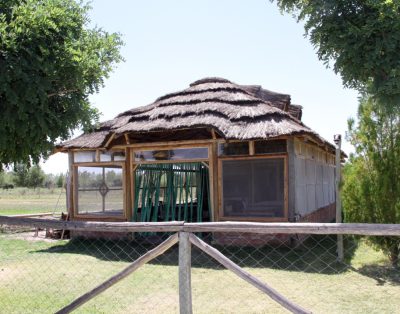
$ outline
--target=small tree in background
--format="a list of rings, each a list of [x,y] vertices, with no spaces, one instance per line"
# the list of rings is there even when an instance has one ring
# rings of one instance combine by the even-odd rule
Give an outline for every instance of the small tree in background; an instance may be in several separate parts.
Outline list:
[[[49,189],[54,189],[56,186],[56,176],[55,176],[52,174],[45,174],[45,179],[43,184],[44,186],[45,187]]]
[[[349,120],[349,130],[348,137],[356,150],[355,156],[351,156],[350,162],[344,167],[343,204],[346,221],[353,222],[384,223],[400,223],[400,107],[389,108],[381,106],[366,95],[360,101],[358,116],[359,121],[357,126],[353,120]],[[400,245],[400,238],[390,237],[369,237],[370,242],[387,253],[393,266],[397,267],[399,263]]]
[[[58,188],[62,188],[64,186],[65,180],[65,175],[61,173],[62,174],[59,174],[56,178],[56,184]]]
[[[43,186],[46,178],[46,176],[42,169],[41,169],[39,165],[33,165],[29,170],[27,178],[26,186],[31,188],[35,188],[35,189]]]
[[[28,179],[28,175],[29,171],[27,165],[25,164],[19,163],[14,166],[13,176],[15,185],[21,187],[26,187],[27,185]]]

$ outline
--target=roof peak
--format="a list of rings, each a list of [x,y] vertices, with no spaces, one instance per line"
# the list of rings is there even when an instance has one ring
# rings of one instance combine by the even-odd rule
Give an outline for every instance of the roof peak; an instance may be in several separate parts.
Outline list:
[[[208,77],[201,79],[194,82],[190,84],[190,88],[191,87],[203,84],[210,83],[232,83],[232,82],[224,78],[218,77]]]

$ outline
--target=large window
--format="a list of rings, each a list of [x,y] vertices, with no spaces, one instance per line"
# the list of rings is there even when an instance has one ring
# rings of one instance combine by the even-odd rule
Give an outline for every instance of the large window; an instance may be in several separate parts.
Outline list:
[[[96,151],[92,150],[93,151],[79,151],[74,153],[74,162],[77,163],[86,163],[101,162],[105,162],[124,161],[125,159],[125,152],[123,151],[113,151],[97,150],[98,154],[97,155]]]
[[[79,166],[76,170],[77,197],[76,202],[77,209],[76,210],[77,214],[103,215],[112,216],[118,216],[123,215],[124,202],[123,189],[123,171],[121,167],[115,166],[87,166],[83,167]]]
[[[281,218],[285,217],[285,201],[284,158],[276,158],[258,159],[234,160],[222,160],[222,198],[223,216],[228,217],[240,217]]]

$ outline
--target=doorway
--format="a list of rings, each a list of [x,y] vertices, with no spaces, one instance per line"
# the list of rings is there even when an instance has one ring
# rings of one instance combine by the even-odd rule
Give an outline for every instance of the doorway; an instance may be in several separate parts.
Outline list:
[[[135,171],[135,197],[133,209],[133,221],[146,222],[173,221],[199,222],[210,221],[210,210],[211,208],[208,164],[204,162],[194,162],[192,163],[171,163],[139,164]]]

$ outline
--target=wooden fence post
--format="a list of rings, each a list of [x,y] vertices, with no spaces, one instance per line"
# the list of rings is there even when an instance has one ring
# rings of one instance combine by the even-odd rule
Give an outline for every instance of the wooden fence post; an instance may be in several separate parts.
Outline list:
[[[335,192],[336,212],[336,223],[342,223],[342,215],[341,202],[340,193],[341,171],[341,135],[339,134],[334,137],[335,144],[337,145],[336,152],[335,165],[336,163],[335,172]],[[343,239],[343,235],[337,235],[337,255],[339,261],[343,261],[344,257]]]
[[[189,240],[189,233],[185,232],[179,232],[179,298],[180,314],[192,314],[192,306],[191,283],[191,243]]]

